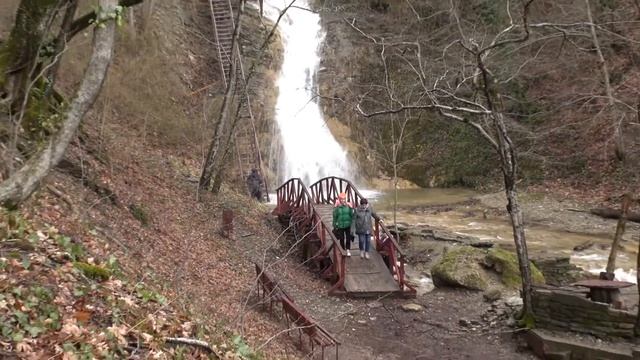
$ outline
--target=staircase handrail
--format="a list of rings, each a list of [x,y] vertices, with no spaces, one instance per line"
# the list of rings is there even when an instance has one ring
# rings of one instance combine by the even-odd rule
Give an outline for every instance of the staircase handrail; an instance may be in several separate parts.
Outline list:
[[[242,79],[242,85],[247,108],[250,120],[251,131],[253,135],[251,139],[255,159],[258,163],[257,169],[261,177],[267,201],[269,201],[269,191],[263,167],[263,163],[255,123],[255,119],[252,108],[251,99],[249,95],[240,49],[239,40],[231,44],[233,48],[230,49],[231,52],[236,52],[239,69],[239,73]],[[223,81],[225,88],[229,86],[224,66],[224,61],[231,61],[232,57],[226,50],[220,42],[220,38],[218,32],[219,25],[215,17],[214,0],[209,0],[209,3],[215,38],[217,46],[220,67]],[[233,15],[233,9],[231,0],[227,0],[229,21],[232,29],[235,29],[235,21]],[[242,176],[246,175],[243,168],[239,168]]]
[[[304,210],[306,215],[319,227],[317,231],[323,250],[327,244],[327,236],[333,245],[335,267],[337,270],[338,280],[330,290],[330,293],[343,287],[345,279],[346,265],[346,252],[341,246],[339,241],[328,226],[324,222],[321,215],[316,208],[314,204],[313,199],[307,188],[300,178],[291,178],[276,189],[277,204],[274,213],[281,213],[284,206],[291,205]]]

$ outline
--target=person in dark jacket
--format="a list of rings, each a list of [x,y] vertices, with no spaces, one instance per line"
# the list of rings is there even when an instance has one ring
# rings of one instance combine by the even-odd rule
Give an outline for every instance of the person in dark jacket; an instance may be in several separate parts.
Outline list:
[[[338,197],[338,202],[333,210],[333,234],[339,239],[341,247],[346,250],[346,255],[351,256],[350,250],[352,238],[351,235],[351,227],[353,220],[353,214],[354,210],[350,207],[346,199],[346,193],[340,193]]]
[[[256,198],[257,200],[262,201],[262,178],[258,172],[254,167],[251,172],[247,178],[247,185],[250,193],[252,197]]]
[[[360,205],[355,209],[353,221],[355,226],[355,232],[358,237],[360,253],[360,257],[368,259],[370,258],[369,254],[372,228],[372,217],[381,222],[379,217],[375,212],[366,199],[360,199]]]

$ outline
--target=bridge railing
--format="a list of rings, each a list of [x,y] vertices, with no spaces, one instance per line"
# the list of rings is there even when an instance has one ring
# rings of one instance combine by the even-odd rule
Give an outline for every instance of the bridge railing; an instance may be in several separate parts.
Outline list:
[[[332,251],[332,257],[334,273],[338,277],[337,281],[329,291],[330,293],[334,293],[338,290],[343,288],[345,279],[345,270],[346,252],[342,247],[330,228],[331,224],[325,225],[320,214],[315,207],[313,199],[307,188],[299,178],[292,178],[276,189],[277,203],[274,213],[279,214],[285,214],[290,210],[302,213],[300,217],[311,222],[311,227],[320,241],[321,249],[314,257],[324,253],[329,255]]]
[[[375,220],[373,236],[376,244],[376,249],[382,254],[388,256],[390,269],[401,290],[407,293],[412,293],[416,290],[405,281],[405,272],[404,265],[406,256],[395,238],[380,220]],[[356,207],[364,197],[350,181],[342,178],[332,176],[324,178],[311,185],[310,188],[314,203],[319,204],[334,204],[340,193],[344,192],[347,197],[347,201]]]

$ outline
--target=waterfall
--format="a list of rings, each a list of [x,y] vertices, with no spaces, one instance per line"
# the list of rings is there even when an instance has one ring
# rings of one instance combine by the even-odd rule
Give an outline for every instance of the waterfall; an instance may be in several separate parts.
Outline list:
[[[279,173],[279,182],[292,177],[299,177],[308,185],[324,177],[333,175],[348,178],[351,174],[349,161],[346,152],[336,140],[328,128],[318,103],[316,74],[320,61],[318,50],[324,38],[319,15],[300,8],[309,8],[308,0],[299,0],[294,3],[298,8],[288,8],[286,15],[280,20],[279,28],[284,44],[284,59],[277,83],[278,93],[276,108],[276,122],[279,127],[282,150]],[[265,16],[275,22],[278,18],[281,9],[285,8],[291,0],[265,0]]]

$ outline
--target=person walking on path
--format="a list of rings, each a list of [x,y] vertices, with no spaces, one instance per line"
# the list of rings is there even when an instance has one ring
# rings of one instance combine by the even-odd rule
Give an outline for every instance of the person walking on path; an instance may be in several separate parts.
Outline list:
[[[368,259],[370,258],[369,253],[372,228],[372,217],[381,222],[379,217],[368,203],[368,200],[364,198],[360,200],[360,205],[355,209],[353,221],[355,225],[355,232],[358,237],[360,253],[360,257]]]
[[[352,238],[351,235],[351,229],[354,211],[347,202],[345,193],[340,193],[338,197],[338,202],[333,211],[333,234],[339,239],[341,247],[346,250],[346,255],[351,256],[350,250]]]

